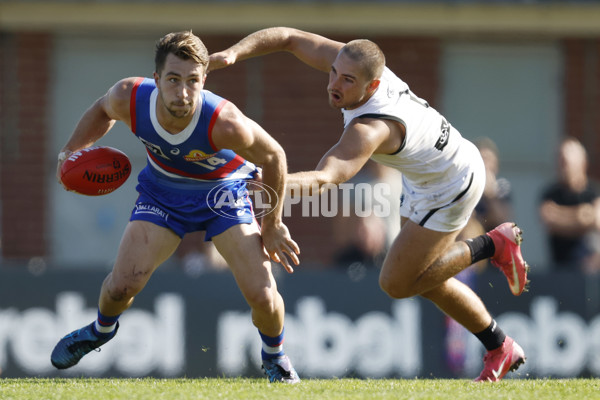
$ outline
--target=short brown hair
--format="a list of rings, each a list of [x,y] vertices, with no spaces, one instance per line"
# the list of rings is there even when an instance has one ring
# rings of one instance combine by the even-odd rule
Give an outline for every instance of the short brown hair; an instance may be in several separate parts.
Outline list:
[[[385,65],[385,57],[378,45],[371,41],[366,39],[358,39],[348,42],[341,50],[341,52],[354,61],[358,62],[365,75],[368,80],[380,79]]]
[[[158,40],[156,44],[155,61],[155,70],[159,75],[164,67],[167,56],[171,53],[184,60],[192,60],[203,66],[206,70],[209,60],[209,55],[207,50],[200,38],[193,34],[191,30],[187,31],[169,33]]]

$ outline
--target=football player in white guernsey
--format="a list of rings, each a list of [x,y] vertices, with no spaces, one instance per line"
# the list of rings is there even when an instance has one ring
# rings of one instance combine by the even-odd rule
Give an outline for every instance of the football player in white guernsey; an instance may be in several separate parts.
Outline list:
[[[254,32],[226,50],[211,55],[209,70],[216,70],[249,58],[281,51],[289,52],[311,67],[329,74],[328,93],[330,105],[343,113],[344,129],[340,139],[322,158],[315,170],[288,174],[288,186],[310,188],[327,184],[339,184],[353,177],[369,159],[398,170],[402,173],[401,230],[393,242],[382,267],[379,282],[382,289],[392,298],[405,298],[419,295],[432,301],[439,308],[474,334],[485,345],[484,369],[476,381],[498,381],[525,361],[524,351],[514,340],[503,333],[473,290],[455,278],[456,274],[478,261],[487,258],[506,275],[512,294],[519,295],[524,291],[527,280],[527,266],[520,252],[521,231],[513,222],[506,222],[486,234],[464,241],[455,241],[482,195],[485,182],[484,166],[477,148],[467,140],[424,100],[412,93],[407,85],[385,66],[385,56],[376,44],[364,39],[343,43],[315,34],[285,27],[275,27]]]

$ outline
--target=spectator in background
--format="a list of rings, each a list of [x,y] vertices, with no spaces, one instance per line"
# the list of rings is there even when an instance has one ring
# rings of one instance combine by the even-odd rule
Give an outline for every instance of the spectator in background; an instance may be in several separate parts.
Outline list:
[[[380,268],[391,243],[400,231],[400,217],[401,173],[393,169],[374,162],[370,160],[355,177],[347,182],[355,185],[368,183],[372,190],[357,197],[356,192],[357,188],[351,192],[352,197],[349,216],[338,214],[335,219],[334,226],[335,245],[339,249],[335,252],[333,261],[338,267],[354,269],[361,268]],[[365,216],[358,216],[355,211],[355,206],[369,214]],[[385,185],[385,188],[376,189],[374,185]],[[356,201],[363,202],[356,206]],[[383,209],[388,210],[382,215]],[[340,203],[339,210],[343,209]]]
[[[499,162],[498,149],[494,141],[487,137],[483,137],[473,141],[479,150],[485,165],[486,175],[486,182],[483,194],[475,209],[474,216],[480,222],[483,227],[483,232],[489,231],[503,222],[514,218],[511,202],[511,187],[510,183],[506,178],[498,177],[499,167]]]
[[[598,241],[600,218],[600,193],[597,187],[590,182],[587,173],[587,154],[583,145],[576,139],[572,137],[565,137],[559,146],[558,159],[558,177],[557,181],[549,185],[543,192],[539,210],[541,219],[546,228],[553,266],[557,269],[578,269],[586,271],[598,270],[600,254],[598,247]]]
[[[211,241],[205,241],[205,231],[190,232],[184,237],[176,251],[176,255],[185,273],[191,276],[196,277],[206,272],[217,271],[224,271],[228,270],[227,262],[219,252]]]
[[[486,181],[483,194],[469,220],[467,224],[457,238],[457,241],[464,240],[484,233],[492,229],[503,222],[514,218],[512,206],[511,191],[511,187],[510,183],[506,178],[498,177],[499,167],[499,162],[498,149],[494,141],[486,136],[473,141],[479,150],[484,163],[486,176]],[[478,265],[480,269],[487,265],[487,260],[481,260]],[[465,273],[474,272],[470,269],[461,271]]]
[[[335,226],[335,231],[344,236],[345,242],[341,244],[339,249],[334,256],[334,263],[341,268],[365,269],[376,268],[380,268],[383,263],[387,249],[386,242],[385,222],[382,218],[372,214],[368,216],[362,217],[352,214],[347,217],[343,217],[338,219],[342,224]]]

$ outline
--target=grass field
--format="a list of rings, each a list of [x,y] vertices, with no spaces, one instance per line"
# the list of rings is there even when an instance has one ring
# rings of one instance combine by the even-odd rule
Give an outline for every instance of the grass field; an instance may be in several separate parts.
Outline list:
[[[420,379],[416,380],[394,379],[369,380],[349,379],[307,379],[296,385],[269,384],[265,379],[228,378],[184,379],[92,379],[83,378],[62,379],[0,379],[0,400],[49,400],[53,399],[70,400],[124,399],[128,400],[145,399],[172,399],[176,400],[199,399],[266,399],[270,400],[283,399],[289,400],[306,399],[330,400],[337,399],[422,399],[483,400],[516,399],[531,400],[554,399],[558,400],[573,399],[583,400],[592,399],[600,399],[600,379],[553,379],[509,380],[492,384],[475,384],[468,380]]]

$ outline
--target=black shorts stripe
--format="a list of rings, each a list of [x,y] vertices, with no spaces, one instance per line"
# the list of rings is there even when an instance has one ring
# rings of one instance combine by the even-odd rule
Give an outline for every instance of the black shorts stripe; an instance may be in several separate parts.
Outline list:
[[[430,210],[426,215],[420,222],[419,225],[422,226],[426,223],[431,216],[441,209],[447,207],[456,202],[464,196],[469,190],[472,184],[474,178],[474,174],[472,172],[471,174],[468,186],[451,201],[451,202],[444,206],[434,209]]]

